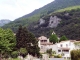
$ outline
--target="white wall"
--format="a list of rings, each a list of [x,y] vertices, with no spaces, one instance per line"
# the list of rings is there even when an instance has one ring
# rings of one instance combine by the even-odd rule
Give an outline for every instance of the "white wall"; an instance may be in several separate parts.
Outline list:
[[[75,47],[74,42],[68,41],[64,41],[66,42],[61,42],[57,44],[58,48],[65,48],[69,48],[69,52],[58,52],[60,55],[60,53],[64,53],[64,57],[70,57],[70,51],[74,49],[75,49]],[[62,47],[61,46],[62,44]]]

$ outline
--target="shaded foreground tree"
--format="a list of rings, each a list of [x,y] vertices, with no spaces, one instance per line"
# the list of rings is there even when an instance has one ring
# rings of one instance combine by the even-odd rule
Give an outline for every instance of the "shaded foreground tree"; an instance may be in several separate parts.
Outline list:
[[[2,56],[3,58],[7,57],[8,58],[10,54],[13,50],[13,49],[16,44],[15,36],[13,32],[9,29],[3,30],[5,29],[0,28],[0,60],[2,60]]]
[[[34,56],[36,55],[38,58],[40,54],[39,51],[40,50],[38,46],[38,42],[33,34],[28,31],[26,27],[19,26],[19,28],[16,34],[16,38],[17,44],[16,45],[17,49],[21,50],[19,49],[24,48],[26,48],[27,52],[26,55],[28,53]]]

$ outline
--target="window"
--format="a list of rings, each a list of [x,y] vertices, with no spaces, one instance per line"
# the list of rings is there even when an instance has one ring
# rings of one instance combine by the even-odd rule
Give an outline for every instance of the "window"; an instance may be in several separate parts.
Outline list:
[[[41,46],[41,49],[43,49],[43,46]]]
[[[61,50],[64,52],[69,52],[69,50]]]
[[[50,22],[53,23],[53,21]]]
[[[40,41],[43,42],[43,40]]]
[[[68,47],[68,44],[66,44],[66,47]]]
[[[61,50],[58,50],[58,52],[61,52]]]
[[[62,47],[62,43],[60,46]]]
[[[47,42],[47,40],[44,40],[44,42]]]

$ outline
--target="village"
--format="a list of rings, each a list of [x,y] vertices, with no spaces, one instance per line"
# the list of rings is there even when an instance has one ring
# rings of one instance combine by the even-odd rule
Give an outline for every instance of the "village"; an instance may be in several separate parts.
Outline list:
[[[44,36],[42,36],[38,38],[39,40],[39,44],[38,44],[40,48],[40,52],[43,53],[44,53],[48,50],[51,49],[53,49],[51,50],[55,52],[53,56],[52,58],[56,58],[54,56],[57,55],[63,56],[61,57],[56,57],[59,58],[63,58],[67,60],[70,60],[71,56],[70,53],[73,49],[74,50],[80,49],[80,45],[79,44],[75,44],[79,42],[80,42],[80,41],[72,40],[62,41],[54,44],[48,41],[50,40],[46,37]],[[46,57],[45,60],[47,60]]]
[[[80,60],[80,0],[0,0],[0,60]]]
[[[20,26],[18,31],[15,35],[10,29],[6,30],[5,30],[1,28],[0,27],[1,33],[1,37],[2,35],[1,40],[1,44],[0,42],[1,46],[0,44],[1,48],[0,49],[2,49],[1,52],[1,56],[0,54],[1,60],[7,60],[5,59],[12,60],[71,60],[76,57],[79,57],[80,49],[80,41],[78,40],[70,40],[67,38],[65,37],[67,36],[58,37],[56,33],[53,31],[50,37],[42,36],[38,37],[38,38],[33,35],[33,34],[28,31],[27,30],[27,29],[21,26]],[[6,31],[5,33],[3,32]],[[5,48],[2,48],[3,47]]]
[[[40,49],[40,53],[42,54],[42,58],[32,57],[32,56],[28,54],[26,59],[24,60],[71,60],[71,52],[72,50],[76,50],[80,49],[80,43],[79,45],[80,41],[74,40],[68,40],[55,43],[55,44],[50,42],[49,40],[50,39],[44,36],[40,36],[39,38],[38,36],[38,45]],[[51,33],[54,34],[56,33]]]

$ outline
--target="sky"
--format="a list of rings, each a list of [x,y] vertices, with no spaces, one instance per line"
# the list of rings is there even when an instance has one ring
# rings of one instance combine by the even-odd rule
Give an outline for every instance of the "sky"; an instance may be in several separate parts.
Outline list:
[[[0,0],[0,20],[3,19],[8,19],[13,21],[14,20],[29,13],[35,10],[36,9],[37,9],[53,1],[54,0]]]

